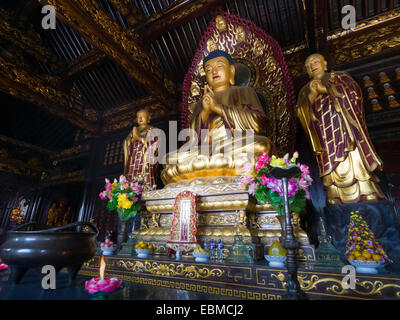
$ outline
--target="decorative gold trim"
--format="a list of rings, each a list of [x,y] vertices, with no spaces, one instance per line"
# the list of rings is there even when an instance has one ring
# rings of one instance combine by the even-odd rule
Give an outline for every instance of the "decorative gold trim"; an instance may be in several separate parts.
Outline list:
[[[327,37],[328,41],[334,40],[350,34],[359,32],[368,28],[370,28],[391,20],[395,19],[400,17],[400,9],[397,8],[390,11],[380,15],[362,21],[358,23],[354,29],[343,30],[342,28],[336,30],[331,32]]]
[[[145,262],[137,261],[133,262],[129,261],[119,260],[117,264],[127,270],[132,271],[136,273],[149,273],[153,275],[159,276],[170,277],[175,277],[179,276],[184,277],[191,279],[204,279],[216,277],[219,278],[224,275],[224,270],[217,268],[211,269],[207,267],[199,267],[195,265],[187,266],[183,264],[167,264],[155,262],[143,261]]]

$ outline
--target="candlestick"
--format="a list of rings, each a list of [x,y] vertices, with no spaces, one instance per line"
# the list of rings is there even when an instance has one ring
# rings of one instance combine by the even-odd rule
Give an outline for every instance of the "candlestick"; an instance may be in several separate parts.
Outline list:
[[[296,253],[299,247],[299,243],[294,236],[291,221],[288,191],[288,179],[296,177],[301,174],[300,168],[296,166],[292,166],[287,168],[274,167],[269,173],[269,175],[282,181],[284,204],[284,208],[286,224],[286,231],[282,246],[287,249],[287,260],[288,280],[286,286],[287,292],[284,296],[284,299],[291,300],[304,300],[308,299],[305,293],[301,290],[297,275]]]

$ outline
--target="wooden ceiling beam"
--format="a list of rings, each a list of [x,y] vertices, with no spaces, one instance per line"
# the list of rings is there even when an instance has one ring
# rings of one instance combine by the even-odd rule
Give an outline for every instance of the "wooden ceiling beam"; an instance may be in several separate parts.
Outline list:
[[[67,71],[63,73],[65,78],[74,78],[78,76],[88,69],[90,69],[99,62],[103,60],[107,57],[105,53],[100,51],[96,48],[94,48],[85,53],[69,63],[67,67]]]
[[[39,34],[34,31],[33,26],[30,25],[27,30],[22,30],[13,24],[12,19],[9,13],[5,10],[0,8],[0,17],[1,21],[0,26],[0,37],[6,40],[14,46],[20,49],[34,57],[38,60],[58,69],[65,67],[66,65],[57,55],[45,46]]]
[[[88,0],[72,0],[68,1],[60,0],[44,0],[45,3],[55,6],[58,17],[62,19],[94,46],[111,58],[125,69],[130,76],[142,85],[164,105],[170,109],[176,107],[176,96],[174,83],[167,77],[158,64],[157,58],[143,49],[138,35],[131,30],[125,30],[105,12],[101,10],[97,2]]]
[[[168,32],[192,20],[225,4],[229,0],[178,0],[173,3],[159,12],[152,15],[142,24],[138,26],[135,30],[141,33],[143,38],[149,41],[151,41]]]
[[[138,8],[133,4],[131,0],[110,0],[111,4],[122,14],[131,27],[133,27],[143,20],[143,17]]]
[[[307,45],[308,45],[309,53],[313,53],[318,52],[324,54],[326,49],[327,41],[328,6],[327,5],[327,1],[313,0],[302,0],[305,17],[305,34]]]
[[[47,75],[38,75],[31,72],[6,60],[0,56],[0,90],[8,94],[32,103],[45,109],[50,113],[65,119],[77,126],[92,132],[97,132],[98,128],[97,124],[84,118],[82,114],[83,107],[79,97],[75,96],[71,93],[67,94],[59,89],[61,81],[59,78]]]

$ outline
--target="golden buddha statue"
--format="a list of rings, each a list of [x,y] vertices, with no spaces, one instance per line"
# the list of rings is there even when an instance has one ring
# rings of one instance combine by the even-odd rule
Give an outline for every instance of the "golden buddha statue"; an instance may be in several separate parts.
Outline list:
[[[18,204],[17,207],[16,207],[11,211],[10,222],[16,222],[17,224],[21,224],[23,221],[23,217],[21,215],[21,204]]]
[[[64,225],[68,224],[71,216],[71,211],[72,209],[70,205],[64,215],[62,225]]]
[[[190,123],[191,141],[200,142],[193,148],[182,147],[176,152],[167,154],[165,168],[160,176],[165,184],[182,180],[188,180],[201,177],[239,176],[244,162],[252,162],[264,151],[270,154],[272,150],[272,142],[265,136],[267,119],[254,88],[234,86],[235,67],[229,54],[221,50],[214,50],[204,59],[203,64],[207,82],[203,90],[203,97],[193,107],[193,116]]]
[[[158,168],[158,163],[153,164],[148,161],[147,152],[154,151],[149,147],[154,146],[155,139],[151,141],[145,140],[150,130],[154,129],[154,127],[150,126],[151,115],[146,109],[142,109],[137,112],[137,119],[138,127],[135,126],[123,143],[124,153],[124,174],[128,180],[131,180],[135,177],[142,176],[147,187],[151,187],[156,184],[156,176]]]
[[[306,59],[305,65],[311,81],[300,90],[296,108],[296,112],[304,130],[308,136],[319,166],[320,173],[327,196],[327,204],[336,204],[380,200],[386,199],[378,184],[378,178],[373,174],[376,169],[382,170],[383,164],[373,147],[364,120],[362,92],[356,81],[352,79],[350,75],[344,72],[335,72],[327,73],[327,62],[321,54],[313,54]]]
[[[64,200],[60,200],[59,203],[58,207],[55,210],[56,220],[54,224],[57,227],[59,227],[63,225],[64,218],[66,211],[66,201]]]
[[[48,211],[48,215],[46,225],[49,226],[54,226],[56,223],[57,216],[56,213],[56,202],[53,202],[49,210]]]

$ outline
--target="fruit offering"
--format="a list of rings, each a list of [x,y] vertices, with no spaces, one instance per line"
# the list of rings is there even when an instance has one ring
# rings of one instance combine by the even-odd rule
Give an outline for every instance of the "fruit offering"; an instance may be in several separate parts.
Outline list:
[[[369,228],[366,222],[359,213],[358,211],[354,212],[351,212],[350,222],[348,228],[348,239],[346,245],[346,249],[345,256],[350,260],[373,261],[380,261],[383,263],[387,263],[391,262],[381,245],[377,241],[373,233]]]
[[[270,247],[268,251],[268,255],[273,256],[286,256],[287,252],[288,251],[284,248],[282,246],[278,240],[275,240],[271,246]]]
[[[116,248],[116,244],[113,243],[110,239],[106,239],[103,243],[100,244],[101,248]]]
[[[193,251],[195,252],[202,253],[210,253],[210,250],[208,249],[203,249],[198,243]]]
[[[139,240],[139,243],[135,245],[135,249],[152,249],[150,250],[154,249],[153,243],[149,245],[149,244],[141,240],[140,242]]]

